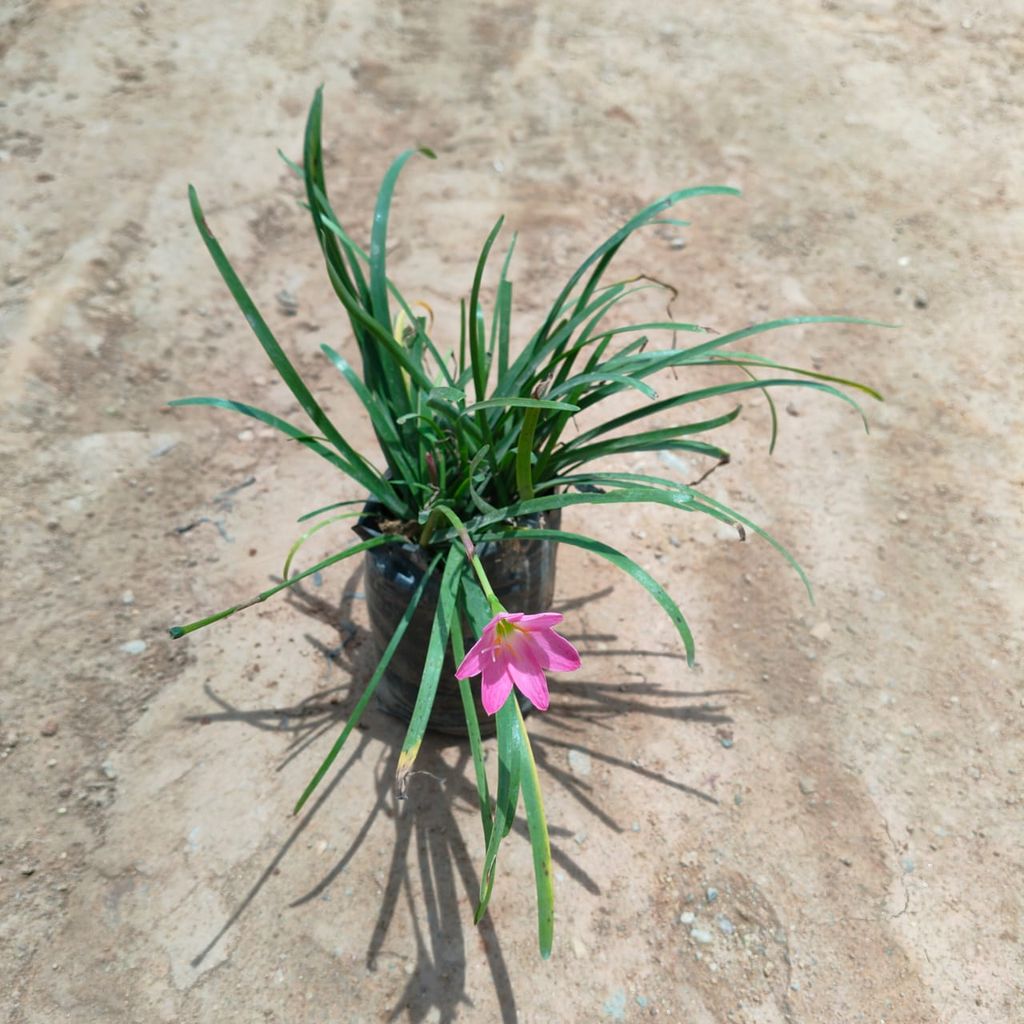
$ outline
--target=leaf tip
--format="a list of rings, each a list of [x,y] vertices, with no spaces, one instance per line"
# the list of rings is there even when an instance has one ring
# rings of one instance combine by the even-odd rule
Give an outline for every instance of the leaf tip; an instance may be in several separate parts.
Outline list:
[[[182,626],[173,626],[168,629],[168,632],[172,639],[177,639],[186,634]]]

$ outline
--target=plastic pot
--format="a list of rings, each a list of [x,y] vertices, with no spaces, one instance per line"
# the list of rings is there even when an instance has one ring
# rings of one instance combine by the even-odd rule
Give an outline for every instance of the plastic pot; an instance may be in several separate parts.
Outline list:
[[[477,550],[497,597],[511,611],[538,612],[550,609],[554,592],[557,543],[545,540],[527,538],[481,544]],[[365,554],[365,589],[372,642],[377,656],[382,654],[427,568],[429,553],[415,544],[395,544],[373,548]],[[441,571],[435,571],[425,588],[418,607],[377,688],[377,701],[383,711],[408,722],[415,706],[439,593]],[[451,735],[466,736],[466,719],[451,652],[448,646],[428,727],[430,731]],[[364,539],[379,535],[378,518],[380,507],[370,501],[354,530]],[[495,720],[486,714],[480,702],[479,679],[470,681],[482,735],[494,735]],[[558,528],[561,514],[557,511],[521,520],[521,525]],[[469,624],[463,620],[463,632],[467,649],[476,639]],[[528,700],[515,691],[524,714],[533,709]]]

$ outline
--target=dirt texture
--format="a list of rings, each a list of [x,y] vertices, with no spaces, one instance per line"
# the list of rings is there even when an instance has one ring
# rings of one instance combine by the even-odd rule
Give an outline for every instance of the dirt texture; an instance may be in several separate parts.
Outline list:
[[[7,1022],[569,1022],[670,1020],[698,1024],[1010,1024],[1024,1019],[1022,562],[1021,123],[1024,28],[1019,4],[817,2],[713,3],[396,2],[102,3],[9,0],[0,12],[0,171],[6,210],[0,239],[3,577],[0,713],[0,1018]],[[781,396],[779,447],[767,457],[768,406],[756,395],[722,438],[734,457],[704,485],[787,543],[815,582],[815,604],[774,550],[710,520],[667,510],[566,512],[565,523],[622,547],[672,590],[698,637],[698,668],[687,670],[671,626],[642,590],[577,549],[560,552],[557,606],[584,658],[582,671],[553,683],[552,710],[532,720],[555,851],[557,915],[554,957],[537,958],[530,851],[522,823],[504,849],[490,916],[472,925],[482,843],[467,752],[455,742],[427,742],[403,805],[391,786],[402,725],[374,711],[304,817],[289,812],[371,673],[359,571],[345,563],[304,588],[177,642],[165,630],[255,594],[278,574],[302,512],[358,493],[310,454],[227,411],[166,408],[171,398],[209,393],[298,414],[210,263],[190,220],[184,188],[195,182],[213,226],[281,340],[358,446],[375,451],[351,393],[318,351],[325,340],[352,357],[355,345],[327,282],[294,179],[274,150],[298,158],[306,108],[318,83],[326,84],[325,154],[335,207],[365,240],[377,185],[391,158],[409,144],[433,145],[440,159],[410,163],[396,195],[390,268],[405,292],[435,308],[438,339],[450,343],[481,242],[500,212],[517,232],[514,337],[523,340],[576,263],[635,210],[677,186],[729,183],[745,197],[694,200],[682,213],[694,226],[646,231],[623,251],[619,275],[644,271],[679,287],[674,314],[722,330],[785,314],[863,313],[901,328],[801,327],[750,342],[752,350],[875,384],[868,436],[853,409],[807,390]],[[691,479],[705,467],[650,455],[622,465]],[[310,543],[305,564],[350,542],[342,522]]]

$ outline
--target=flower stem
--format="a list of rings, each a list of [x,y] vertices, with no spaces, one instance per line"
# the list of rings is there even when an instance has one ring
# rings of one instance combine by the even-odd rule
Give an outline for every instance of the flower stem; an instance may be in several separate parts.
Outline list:
[[[467,555],[480,583],[481,587],[493,613],[497,615],[506,611],[493,590],[477,553],[476,548],[463,522],[453,510],[442,504],[436,504],[431,512],[420,538],[421,545],[425,545],[433,534],[440,516],[446,517],[451,523],[463,544]]]
[[[531,460],[535,432],[540,412],[537,408],[526,409],[520,434],[515,463],[515,469],[517,488],[521,500],[529,500],[534,497],[534,493]]]

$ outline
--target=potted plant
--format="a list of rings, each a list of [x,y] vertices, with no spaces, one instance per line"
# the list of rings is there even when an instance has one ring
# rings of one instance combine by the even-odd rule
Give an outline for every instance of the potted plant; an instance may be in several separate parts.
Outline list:
[[[676,191],[643,209],[595,249],[565,283],[534,333],[516,345],[512,325],[511,242],[503,258],[489,316],[481,300],[485,272],[504,222],[500,218],[483,242],[456,345],[434,341],[430,310],[409,304],[386,274],[390,201],[400,172],[415,152],[433,158],[429,149],[407,150],[391,164],[379,189],[368,252],[358,245],[333,210],[325,183],[321,141],[322,94],[318,90],[308,115],[300,177],[331,285],[348,316],[362,366],[356,369],[328,344],[320,346],[371,420],[384,464],[379,466],[352,446],[324,411],[276,340],[207,224],[194,188],[189,191],[194,220],[217,268],[270,360],[313,425],[299,426],[241,401],[199,396],[171,403],[229,408],[271,426],[318,455],[365,491],[367,502],[332,502],[301,518],[314,521],[289,552],[281,583],[238,605],[171,631],[178,638],[263,600],[344,559],[366,554],[371,624],[376,630],[380,660],[340,735],[297,802],[297,813],[330,767],[380,685],[393,687],[389,706],[409,719],[396,779],[401,794],[427,727],[451,728],[453,699],[471,748],[479,800],[484,850],[477,921],[491,896],[500,844],[509,833],[522,797],[533,851],[541,956],[550,955],[553,933],[553,899],[550,849],[540,786],[523,710],[549,706],[546,672],[578,668],[580,655],[555,629],[562,617],[551,611],[555,543],[573,545],[606,559],[643,587],[671,618],[692,666],[695,645],[685,618],[667,591],[629,556],[598,539],[560,528],[559,513],[570,506],[652,502],[750,529],[773,545],[808,584],[792,555],[755,523],[691,485],[670,478],[607,469],[607,459],[624,453],[681,450],[722,464],[729,454],[705,436],[737,419],[739,405],[698,421],[685,415],[694,404],[757,390],[768,398],[773,446],[777,422],[770,392],[779,387],[815,388],[860,408],[847,389],[881,397],[865,385],[792,366],[736,348],[746,339],[797,323],[870,323],[846,316],[797,317],[758,323],[723,335],[672,318],[636,323],[615,320],[623,300],[643,289],[666,287],[647,277],[607,281],[610,265],[623,244],[642,227],[666,222],[665,213],[682,201],[710,195],[737,195],[732,187],[708,186]],[[358,542],[298,573],[291,570],[294,555],[308,537],[339,517],[359,515]],[[731,372],[721,383],[686,389],[686,369],[713,366]],[[494,796],[484,763],[482,733],[496,730],[497,774]],[[601,402],[626,392],[637,394],[632,409],[601,419]],[[673,370],[673,393],[659,398],[650,381]],[[672,426],[644,427],[649,417],[670,413]]]

